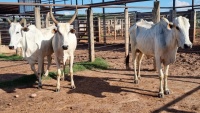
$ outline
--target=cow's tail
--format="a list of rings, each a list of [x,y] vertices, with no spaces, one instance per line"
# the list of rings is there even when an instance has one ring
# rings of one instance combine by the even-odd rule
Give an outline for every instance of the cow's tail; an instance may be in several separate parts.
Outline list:
[[[125,59],[126,67],[127,70],[131,69],[130,68],[129,63],[129,52]]]

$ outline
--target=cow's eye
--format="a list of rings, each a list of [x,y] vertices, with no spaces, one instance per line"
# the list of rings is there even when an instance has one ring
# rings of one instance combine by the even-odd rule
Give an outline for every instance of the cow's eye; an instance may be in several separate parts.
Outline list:
[[[17,35],[19,32],[16,32]]]

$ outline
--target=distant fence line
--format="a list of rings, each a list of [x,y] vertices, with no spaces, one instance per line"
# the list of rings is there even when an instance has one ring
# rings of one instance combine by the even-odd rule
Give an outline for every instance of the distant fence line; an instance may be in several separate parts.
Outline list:
[[[94,40],[98,42],[102,40],[103,40],[106,45],[106,40],[112,36],[114,40],[118,39],[115,37],[119,36],[122,37],[125,41],[125,56],[127,56],[128,52],[129,43],[128,28],[136,22],[137,20],[142,19],[155,22],[155,18],[157,22],[160,17],[165,17],[171,20],[175,17],[179,15],[185,16],[189,19],[191,27],[190,30],[190,38],[192,42],[195,40],[195,36],[196,16],[196,11],[192,10],[190,10],[183,12],[177,12],[173,10],[169,12],[159,12],[160,8],[159,7],[159,2],[155,0],[154,5],[154,9],[153,7],[152,12],[147,12],[143,13],[139,12],[128,12],[128,8],[126,7],[125,6],[124,12],[117,15],[118,14],[101,14],[97,15],[93,14],[92,8],[88,8],[87,13],[86,15],[79,15],[73,23],[73,27],[77,32],[76,34],[79,42],[81,40],[86,40],[88,41],[89,53],[90,60],[93,61],[94,59]],[[43,28],[45,27],[46,19],[45,14],[40,14],[40,9],[39,7],[35,7],[34,11],[35,13],[34,18],[30,17],[31,16],[26,17],[27,19],[27,23],[31,24],[35,24],[38,29]],[[5,33],[7,29],[8,30],[9,26],[7,22],[6,23],[4,18],[3,21],[3,25],[0,25],[1,39],[1,43],[4,44],[8,44],[9,42],[9,35]],[[55,17],[60,21],[61,21],[65,22],[68,18],[61,15],[56,15]]]

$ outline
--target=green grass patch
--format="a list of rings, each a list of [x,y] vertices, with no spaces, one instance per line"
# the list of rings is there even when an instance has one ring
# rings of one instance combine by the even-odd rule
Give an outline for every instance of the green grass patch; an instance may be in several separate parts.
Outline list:
[[[16,55],[9,55],[9,56],[4,54],[0,54],[0,59],[5,60],[9,60],[7,61],[11,60],[9,61],[16,61],[24,59],[23,58],[23,57]]]
[[[73,66],[73,70],[74,72],[83,71],[89,69],[87,70],[96,69],[108,69],[109,66],[107,62],[104,60],[100,58],[96,58],[94,62],[85,62],[75,63]],[[37,79],[35,75],[33,74],[31,75],[23,76],[13,80],[0,82],[0,88],[9,88],[21,86],[26,85],[30,85],[34,84]],[[45,77],[46,76],[42,76],[42,80],[45,80],[56,79],[56,72],[49,72],[49,76]],[[66,73],[69,73],[69,67],[66,68]]]
[[[87,70],[88,68],[88,70],[95,69],[102,69],[103,70],[108,69],[109,65],[108,64],[105,60],[100,58],[96,58],[94,62],[85,62],[75,63],[73,67],[73,71],[75,72]],[[69,73],[69,67],[66,68],[66,73]]]

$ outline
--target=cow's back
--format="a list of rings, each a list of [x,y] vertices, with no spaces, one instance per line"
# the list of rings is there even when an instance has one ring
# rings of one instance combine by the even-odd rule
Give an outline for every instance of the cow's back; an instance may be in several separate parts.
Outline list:
[[[130,33],[132,46],[136,49],[138,49],[142,52],[147,55],[154,55],[151,53],[154,53],[154,44],[155,46],[154,37],[154,31],[155,33],[154,29],[150,29],[155,25],[153,23],[142,20],[139,21],[130,28],[129,31]]]

